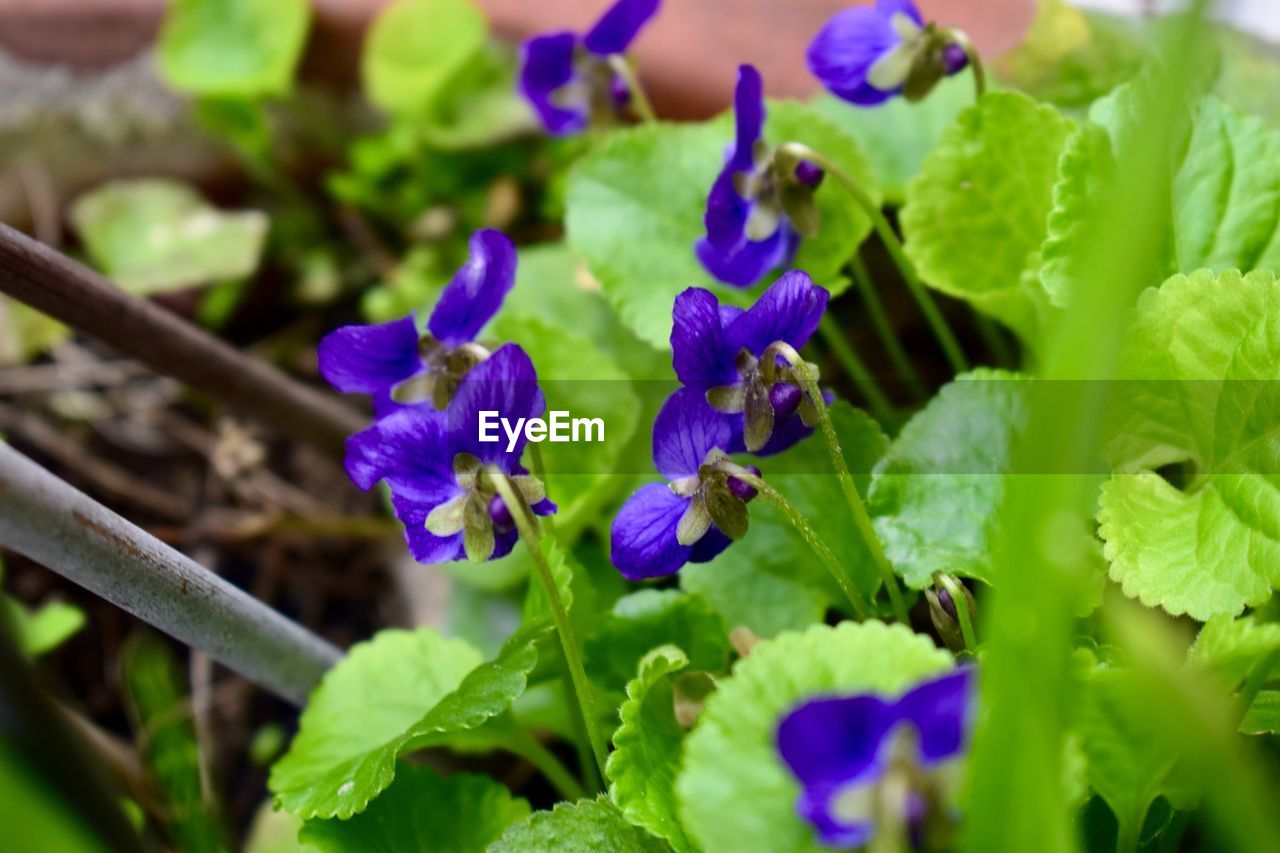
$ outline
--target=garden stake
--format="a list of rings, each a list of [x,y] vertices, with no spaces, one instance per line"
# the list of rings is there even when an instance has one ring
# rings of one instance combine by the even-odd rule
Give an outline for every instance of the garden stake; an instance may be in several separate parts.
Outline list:
[[[554,577],[539,545],[541,537],[534,515],[505,474],[492,466],[485,471],[491,477],[498,492],[511,514],[535,566],[554,620],[580,714],[585,726],[587,738],[601,778],[606,779],[605,768],[608,752],[607,741],[594,710],[592,687],[586,675],[581,647],[576,638],[563,600],[556,586]]]
[[[0,223],[0,291],[140,361],[161,374],[170,375],[216,399],[243,410],[287,434],[295,435],[330,452],[341,453],[347,436],[366,427],[365,419],[335,398],[300,383],[269,364],[246,355],[155,304],[121,290],[104,277],[6,225]]]
[[[338,649],[160,541],[40,467],[8,445],[0,444],[0,544],[49,568],[188,645],[203,652],[271,692],[295,704],[302,705],[325,671],[342,657]]]
[[[833,161],[805,145],[794,142],[786,142],[779,148],[800,161],[810,160],[835,177],[870,218],[874,229],[881,239],[942,348],[950,366],[955,373],[962,373],[970,368],[959,344],[934,301],[921,281],[915,267],[906,255],[899,239],[878,205],[849,174]]]

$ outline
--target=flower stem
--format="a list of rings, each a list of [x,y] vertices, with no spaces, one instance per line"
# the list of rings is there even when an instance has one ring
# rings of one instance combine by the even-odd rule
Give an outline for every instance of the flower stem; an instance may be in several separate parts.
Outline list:
[[[986,78],[985,67],[979,53],[966,33],[957,29],[952,29],[951,35],[956,44],[960,45],[964,50],[973,73],[975,92],[975,103],[981,100],[986,91]]]
[[[801,143],[787,142],[781,147],[797,158],[812,161],[834,176],[870,217],[873,227],[897,267],[940,345],[953,371],[959,373],[968,370],[968,362],[941,312],[923,284],[914,266],[906,255],[901,243],[879,206],[849,174],[826,156]]]
[[[524,726],[517,726],[511,740],[505,744],[509,751],[524,759],[541,773],[563,798],[571,800],[581,799],[587,795],[582,786],[557,757],[539,741]]]
[[[1015,365],[1015,354],[1006,339],[1002,331],[994,321],[979,311],[974,311],[975,326],[978,332],[996,364],[1002,367],[1011,368]]]
[[[806,394],[815,408],[834,469],[857,529],[885,585],[896,619],[904,625],[910,625],[909,616],[900,586],[845,460],[827,405],[814,375],[795,350],[785,354],[802,383]]]
[[[539,443],[530,442],[526,445],[529,451],[533,476],[546,487],[547,482],[546,470]],[[555,515],[545,517],[543,524],[549,533],[555,534]]]
[[[855,284],[863,300],[872,323],[883,343],[890,359],[899,374],[907,384],[914,399],[922,402],[926,396],[922,379],[908,355],[891,322],[875,290],[873,282],[864,262],[856,254],[849,262],[850,271]]]
[[[636,72],[634,67],[626,56],[621,54],[613,54],[608,57],[609,66],[623,79],[632,98],[632,105],[636,113],[644,123],[657,123],[657,117]]]
[[[860,620],[865,620],[870,614],[870,608],[847,569],[840,563],[827,545],[799,511],[765,480],[746,469],[733,463],[727,463],[726,469],[732,477],[749,485],[768,501],[779,509],[824,564],[849,600],[855,615]]]
[[[594,709],[592,688],[586,676],[582,649],[574,633],[568,612],[540,546],[541,535],[532,511],[504,473],[490,469],[495,486],[514,519],[521,538],[525,543],[545,592],[560,641],[570,679],[591,752],[594,756],[601,779],[608,778],[604,775],[607,756],[607,742]]]
[[[882,422],[890,422],[894,416],[894,407],[866,366],[832,319],[824,315],[820,322],[819,331],[825,341],[844,368],[850,379],[866,399],[876,418]]]
[[[955,577],[939,573],[936,578],[950,596],[956,610],[957,617],[965,647],[971,653],[976,654],[977,646],[977,639],[975,629],[969,608],[968,597],[959,580]]]

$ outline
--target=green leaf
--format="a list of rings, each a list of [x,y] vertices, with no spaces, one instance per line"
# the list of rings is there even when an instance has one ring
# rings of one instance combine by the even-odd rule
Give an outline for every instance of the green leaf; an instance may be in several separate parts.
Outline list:
[[[1177,807],[1190,807],[1196,800],[1196,789],[1179,763],[1180,747],[1161,736],[1149,722],[1148,699],[1131,672],[1121,668],[1098,667],[1084,674],[1075,709],[1075,724],[1087,762],[1087,777],[1090,784],[1111,808],[1120,824],[1120,836],[1137,837],[1144,823],[1148,810],[1157,797],[1164,796]]]
[[[1280,652],[1280,623],[1264,622],[1255,613],[1236,619],[1226,616],[1218,616],[1211,619],[1204,625],[1188,653],[1188,662],[1209,667],[1220,674],[1233,687],[1245,681],[1255,669],[1272,655]],[[1273,668],[1273,672],[1280,673],[1280,661]]]
[[[627,698],[619,710],[621,724],[613,738],[615,750],[609,757],[606,770],[610,783],[610,797],[629,821],[668,841],[680,853],[693,849],[678,819],[675,784],[685,732],[675,720],[673,675],[689,666],[689,659],[676,645],[667,645],[655,649],[640,662],[639,673],[626,687]]]
[[[623,323],[640,338],[661,350],[668,350],[674,297],[690,286],[710,287],[726,299],[742,301],[741,291],[715,284],[694,256],[694,244],[705,235],[704,217],[707,194],[724,163],[724,148],[733,136],[728,116],[701,124],[649,125],[618,132],[575,164],[568,178],[566,220],[567,240],[598,280]],[[820,235],[802,246],[793,264],[821,282],[834,283],[842,266],[871,229],[869,220],[834,180],[826,181],[816,196],[823,224]],[[848,171],[876,199],[880,198],[867,161],[855,141],[807,106],[793,102],[770,102],[766,138],[772,143],[799,141],[826,154]]]
[[[504,323],[509,318],[535,318],[590,339],[597,349],[606,354],[636,379],[666,379],[670,378],[671,360],[669,352],[660,352],[637,338],[619,321],[599,285],[569,247],[563,243],[548,243],[521,248],[515,285],[506,298],[497,323]],[[644,450],[649,453],[647,441]]]
[[[1240,727],[1240,731],[1247,734],[1273,734],[1280,733],[1280,690],[1265,690],[1258,693],[1246,713]]]
[[[1004,493],[1013,449],[1026,420],[1027,385],[1023,376],[999,370],[981,369],[962,375],[946,386],[906,424],[874,471],[868,502],[887,555],[898,573],[913,588],[931,587],[934,572],[944,572],[990,581],[996,514]]]
[[[552,811],[537,811],[525,822],[514,826],[498,841],[488,848],[488,853],[615,853],[658,853],[670,849],[663,842],[627,822],[619,808],[603,798],[558,804]]]
[[[175,848],[194,852],[228,850],[216,818],[215,804],[206,797],[200,750],[196,729],[188,709],[188,699],[183,670],[164,640],[154,633],[144,631],[131,637],[122,649],[120,662],[122,678],[142,753],[164,804],[166,834]]]
[[[860,624],[845,622],[833,628],[819,624],[802,633],[787,633],[756,646],[750,656],[737,662],[730,678],[721,681],[685,743],[683,769],[677,783],[681,818],[694,843],[707,850],[753,850],[766,838],[769,849],[799,851],[820,849],[811,826],[798,817],[795,807],[800,788],[776,752],[774,737],[780,718],[798,703],[825,694],[870,692],[891,695],[903,692],[919,681],[949,668],[952,657],[906,627],[871,621]]]
[[[786,630],[797,630],[819,621],[835,600],[835,594],[824,585],[820,587],[786,575],[795,546],[784,520],[776,513],[755,513],[748,536],[708,563],[686,565],[679,573],[681,588],[701,596],[722,615],[728,626],[747,628],[760,637],[768,638]]]
[[[34,658],[53,650],[68,640],[84,626],[86,619],[84,612],[74,605],[58,601],[50,601],[31,611],[16,599],[0,594],[0,603],[4,608],[8,619],[7,623],[23,653],[29,657]]]
[[[323,679],[300,718],[299,731],[286,755],[272,767],[269,784],[279,806],[306,818],[348,817],[357,813],[393,781],[398,756],[424,746],[448,742],[449,734],[471,730],[504,712],[521,693],[537,660],[535,632],[518,632],[493,662],[483,663],[480,653],[463,641],[451,640],[426,627],[414,631],[386,630],[355,646]]]
[[[585,262],[626,327],[660,351],[669,349],[672,304],[676,295],[691,285],[711,288],[727,298],[730,290],[714,283],[694,257],[694,244],[704,235],[703,214],[707,193],[722,166],[724,147],[730,137],[730,127],[724,119],[700,124],[650,125],[614,132],[605,142],[575,163],[568,176],[565,223],[567,242]]]
[[[365,92],[371,102],[392,114],[413,114],[430,111],[451,80],[484,45],[487,37],[487,23],[481,10],[470,0],[398,0],[380,13],[369,29],[362,54],[361,69]]]
[[[587,669],[592,678],[608,690],[621,691],[635,675],[642,659],[657,647],[671,643],[682,650],[693,670],[720,672],[727,666],[730,649],[727,627],[722,617],[700,596],[671,589],[661,590],[647,589],[633,593],[618,600],[613,609],[600,623],[596,636],[586,643]]]
[[[558,504],[557,529],[566,528],[571,539],[597,507],[624,484],[624,479],[613,473],[637,426],[640,403],[622,366],[585,337],[565,327],[564,321],[555,324],[539,317],[504,313],[493,325],[494,334],[501,340],[517,341],[528,352],[537,370],[539,385],[547,399],[547,418],[554,411],[568,412],[567,418],[603,419],[604,426],[603,441],[547,442],[538,445],[546,470],[548,495]]]
[[[990,93],[959,117],[925,161],[921,172],[908,186],[901,220],[908,254],[926,282],[940,291],[966,301],[1009,326],[1028,344],[1037,345],[1047,304],[1039,279],[1039,251],[1046,234],[1046,219],[1051,207],[1059,154],[1074,125],[1054,109],[1019,93]]]
[[[936,145],[944,132],[964,109],[973,103],[974,85],[971,74],[967,72],[942,80],[924,101],[911,102],[904,98],[895,98],[872,109],[857,106],[829,95],[822,95],[811,103],[812,108],[858,142],[868,159],[877,183],[881,186],[887,203],[898,206],[904,201],[906,185],[918,172],[927,155]]]
[[[1176,276],[1143,294],[1118,374],[1124,383],[1115,415],[1115,433],[1108,450],[1116,473],[1103,487],[1098,518],[1112,579],[1121,584],[1126,594],[1176,615],[1186,613],[1202,621],[1264,602],[1280,580],[1280,469],[1277,465],[1280,416],[1280,388],[1276,388],[1276,366],[1280,361],[1280,333],[1274,319],[1280,315],[1280,286],[1271,272],[1213,274],[1205,270],[1190,276]],[[1190,482],[1183,491],[1156,473],[1154,469],[1175,465],[1190,466]]]
[[[60,323],[15,300],[0,296],[0,368],[29,362],[50,347],[70,336],[70,330]]]
[[[169,7],[159,38],[158,55],[160,73],[168,84],[181,92],[198,95],[258,97],[284,95],[290,90],[295,70],[305,44],[310,18],[310,4],[303,0],[175,0]]]
[[[1280,267],[1280,217],[1275,216],[1273,200],[1280,191],[1280,176],[1270,165],[1280,158],[1280,133],[1268,128],[1260,119],[1244,116],[1217,98],[1208,96],[1189,112],[1185,134],[1169,142],[1178,153],[1167,189],[1174,212],[1162,232],[1161,277],[1206,268],[1218,271],[1236,268],[1246,271]],[[1043,252],[1045,263],[1041,278],[1054,304],[1070,305],[1072,284],[1081,274],[1074,262],[1085,223],[1095,215],[1101,191],[1113,179],[1117,154],[1131,134],[1146,88],[1132,83],[1096,105],[1090,117],[1102,127],[1086,129],[1083,138],[1072,141],[1062,159],[1060,180]]]
[[[71,219],[96,267],[124,289],[140,296],[250,275],[258,265],[268,227],[267,217],[258,211],[228,212],[211,207],[190,185],[165,179],[116,180],[79,197],[72,206]]]
[[[1063,0],[1043,0],[1038,6],[1037,16],[1022,43],[999,60],[1003,79],[1024,92],[1062,107],[1084,107],[1134,76],[1151,56],[1151,39],[1142,23],[1118,16],[1081,10]]]
[[[429,850],[435,853],[473,853],[499,839],[508,826],[525,819],[530,813],[529,804],[522,798],[513,797],[503,785],[483,775],[456,774],[443,778],[430,768],[401,763],[397,768],[395,782],[364,811],[348,820],[309,820],[298,835],[303,849],[320,853],[342,853],[346,851],[397,853],[406,850]]]

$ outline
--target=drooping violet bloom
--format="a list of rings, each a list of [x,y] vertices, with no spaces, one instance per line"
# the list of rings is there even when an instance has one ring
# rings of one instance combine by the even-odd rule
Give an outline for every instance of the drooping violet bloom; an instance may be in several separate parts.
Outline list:
[[[879,104],[902,93],[910,100],[922,99],[943,77],[957,73],[968,65],[970,58],[955,31],[941,29],[931,23],[926,24],[912,0],[877,0],[875,6],[844,9],[832,17],[809,46],[807,57],[809,70],[836,96],[858,105],[869,106]]]
[[[958,781],[958,760],[967,748],[974,710],[976,669],[962,668],[925,682],[892,701],[875,695],[815,699],[799,705],[783,718],[775,735],[778,752],[804,789],[796,802],[799,815],[815,827],[821,843],[840,849],[865,846],[878,832],[895,832],[899,838],[939,837],[949,829],[950,815],[945,804]],[[924,849],[944,849],[927,845]]]
[[[489,356],[488,350],[474,340],[484,326],[496,314],[514,283],[517,260],[516,248],[509,238],[495,229],[481,229],[471,236],[469,258],[442,292],[423,335],[418,332],[413,315],[384,324],[347,326],[336,330],[321,340],[318,350],[320,374],[339,391],[372,394],[376,413],[381,416],[407,405],[429,402],[443,410],[466,373]]]
[[[567,30],[544,34],[528,40],[523,46],[519,88],[550,134],[560,136],[578,132],[593,124],[613,124],[632,96],[627,84],[611,63],[611,57],[621,57],[642,28],[658,10],[659,0],[617,0],[584,36]]]
[[[639,580],[673,574],[688,562],[707,562],[747,532],[748,520],[746,503],[755,496],[755,490],[726,471],[727,453],[742,441],[732,419],[709,408],[698,391],[680,388],[665,403],[654,421],[653,454],[656,469],[669,482],[645,485],[628,499],[614,520],[611,533],[611,559],[626,579]],[[759,469],[747,468],[758,477]]]
[[[740,415],[744,448],[761,456],[783,451],[811,433],[815,412],[793,370],[800,366],[795,354],[812,337],[828,304],[829,293],[802,271],[790,271],[778,278],[748,310],[720,304],[715,294],[700,288],[687,289],[676,298],[673,309],[672,349],[674,370],[682,384],[703,396],[712,407],[727,414]]]
[[[479,412],[496,412],[511,423],[539,416],[546,407],[533,365],[521,347],[507,343],[469,372],[459,383],[456,394],[444,412],[428,406],[404,407],[347,440],[346,469],[353,482],[366,491],[381,479],[390,487],[394,512],[403,525],[411,554],[421,563],[440,563],[468,558],[475,562],[500,557],[510,552],[518,536],[512,510],[501,499],[494,484],[493,471],[505,474],[538,516],[555,512],[541,484],[519,463],[525,442],[523,429],[511,450],[505,437],[496,442],[480,442]]]
[[[702,265],[716,280],[739,287],[751,286],[771,269],[790,263],[803,236],[816,235],[819,223],[813,193],[825,175],[815,163],[790,157],[767,145],[762,137],[766,114],[761,76],[753,66],[743,65],[739,70],[734,100],[736,135],[725,164],[709,192],[704,220],[707,235],[695,245],[695,253]]]

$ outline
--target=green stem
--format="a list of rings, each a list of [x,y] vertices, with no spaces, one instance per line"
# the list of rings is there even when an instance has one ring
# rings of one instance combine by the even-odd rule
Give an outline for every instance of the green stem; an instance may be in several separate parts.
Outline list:
[[[1013,368],[1015,361],[1015,355],[998,325],[983,313],[975,310],[974,315],[976,328],[984,343],[998,365],[1007,368]]]
[[[1240,716],[1238,723],[1242,722],[1262,688],[1269,679],[1270,675],[1276,664],[1280,659],[1280,652],[1273,652],[1257,663],[1242,687],[1237,698]]]
[[[504,473],[489,468],[494,485],[514,518],[520,537],[525,543],[545,592],[560,641],[571,683],[590,746],[601,780],[605,779],[605,766],[608,750],[607,741],[594,710],[593,693],[585,671],[582,648],[577,640],[566,608],[548,564],[539,544],[541,536],[531,510]]]
[[[927,399],[923,381],[908,355],[891,322],[876,291],[873,283],[865,264],[859,256],[855,255],[850,261],[849,265],[855,285],[862,297],[870,319],[880,338],[895,369],[907,384],[914,399],[921,402]]]
[[[624,81],[630,94],[634,110],[644,123],[654,123],[658,120],[656,114],[636,73],[634,67],[626,56],[621,54],[614,54],[608,57],[609,65]]]
[[[779,509],[824,564],[849,600],[855,615],[860,620],[865,620],[870,615],[870,608],[851,575],[837,559],[826,544],[801,513],[764,479],[733,463],[726,463],[726,469],[731,476],[749,485],[774,506]]]
[[[518,726],[516,736],[506,744],[509,751],[527,761],[539,771],[564,799],[571,800],[581,799],[587,796],[583,787],[556,756],[522,726]]]
[[[793,364],[793,372],[800,378],[806,394],[816,411],[833,466],[856,527],[886,587],[896,619],[904,625],[910,626],[909,614],[899,584],[847,465],[829,411],[814,375],[795,351],[787,346],[790,351],[783,354]]]
[[[961,633],[966,649],[972,653],[976,653],[977,647],[977,638],[969,607],[969,599],[959,580],[951,576],[938,574],[936,578],[938,583],[944,587],[950,596],[956,611]]]
[[[963,48],[965,52],[974,77],[975,95],[975,102],[980,101],[986,92],[986,78],[985,67],[980,55],[976,48],[972,43],[967,34],[960,30],[953,29],[951,33],[953,40]]]
[[[958,374],[969,369],[968,362],[941,312],[923,284],[914,266],[906,255],[901,243],[879,206],[851,176],[826,156],[800,143],[788,142],[781,147],[797,158],[814,162],[838,181],[870,217],[873,227],[897,267],[940,345],[953,371]]]
[[[829,316],[824,315],[820,322],[819,331],[823,339],[841,363],[849,377],[866,399],[876,418],[886,424],[894,418],[894,407],[859,356]]]

